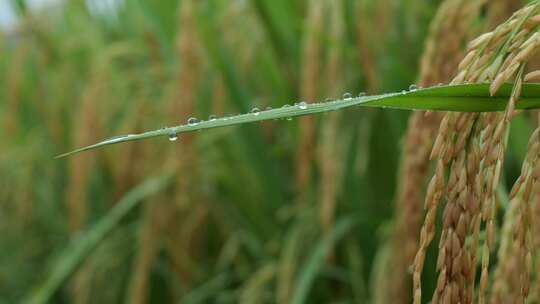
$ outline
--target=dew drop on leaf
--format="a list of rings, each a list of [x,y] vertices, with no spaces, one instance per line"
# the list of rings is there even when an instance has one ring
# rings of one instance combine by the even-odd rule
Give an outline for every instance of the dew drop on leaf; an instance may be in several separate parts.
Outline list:
[[[174,132],[171,132],[168,136],[169,141],[176,141],[178,139],[178,135]]]
[[[197,125],[200,121],[200,120],[194,117],[190,117],[192,118],[189,118],[187,122],[188,122],[188,125],[193,126],[193,125]]]
[[[253,114],[256,116],[258,116],[260,113],[260,109],[256,107],[252,109],[251,112]]]

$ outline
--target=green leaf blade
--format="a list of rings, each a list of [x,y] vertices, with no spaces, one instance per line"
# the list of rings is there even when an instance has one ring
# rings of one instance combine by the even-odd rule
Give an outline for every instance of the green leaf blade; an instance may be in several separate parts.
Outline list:
[[[315,114],[343,109],[355,106],[412,110],[451,111],[462,112],[491,112],[504,110],[512,91],[513,84],[504,84],[495,96],[490,96],[489,89],[490,83],[482,84],[468,84],[432,87],[423,89],[371,96],[365,96],[341,99],[327,102],[311,103],[304,105],[285,106],[281,108],[254,113],[241,114],[231,117],[225,117],[193,124],[187,124],[141,133],[114,137],[70,152],[59,155],[55,158],[60,158],[86,151],[97,149],[106,146],[121,143],[174,134],[178,135],[184,133],[202,130],[279,119],[284,119]],[[521,97],[515,109],[535,109],[540,108],[540,84],[523,84]]]

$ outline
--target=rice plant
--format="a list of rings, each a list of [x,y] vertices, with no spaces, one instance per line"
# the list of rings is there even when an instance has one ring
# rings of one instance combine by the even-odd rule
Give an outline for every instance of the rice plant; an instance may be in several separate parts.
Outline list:
[[[0,162],[0,303],[416,303],[537,303],[540,297],[538,230],[540,86],[540,1],[488,0],[399,1],[376,0],[271,0],[61,1],[39,7],[25,0],[8,2],[13,21],[0,31],[0,125],[4,147]]]

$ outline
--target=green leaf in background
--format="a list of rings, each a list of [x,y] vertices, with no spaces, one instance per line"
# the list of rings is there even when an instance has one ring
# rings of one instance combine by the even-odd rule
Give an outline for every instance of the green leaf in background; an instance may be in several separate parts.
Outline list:
[[[505,109],[508,99],[512,92],[513,84],[504,84],[495,96],[490,96],[489,89],[490,83],[430,87],[423,89],[412,88],[401,92],[370,96],[360,96],[356,97],[348,96],[338,100],[318,103],[310,103],[300,102],[292,106],[286,106],[276,109],[261,111],[256,109],[250,113],[202,121],[192,118],[186,124],[173,127],[168,127],[139,134],[131,134],[115,137],[57,156],[58,158],[119,143],[144,139],[161,136],[168,136],[172,140],[176,140],[181,133],[234,125],[278,119],[289,119],[293,117],[309,115],[338,110],[354,106],[404,109],[409,110],[425,110],[471,112],[486,112],[501,111]],[[523,84],[521,97],[516,109],[534,109],[540,107],[540,84]]]
[[[306,261],[300,273],[297,281],[294,295],[291,303],[296,304],[306,303],[307,298],[309,294],[309,291],[317,275],[325,264],[324,263],[330,249],[334,247],[337,242],[344,237],[357,222],[357,218],[351,216],[338,220],[332,232],[327,237],[323,237],[319,242],[310,257]]]
[[[30,294],[25,303],[39,304],[40,303],[48,303],[51,298],[77,268],[80,264],[103,239],[119,224],[122,219],[142,201],[149,196],[163,190],[167,186],[172,179],[167,176],[164,177],[152,178],[131,190],[96,224],[87,232],[79,238],[70,246],[66,249],[52,268],[52,272],[48,275],[44,281],[43,285]]]

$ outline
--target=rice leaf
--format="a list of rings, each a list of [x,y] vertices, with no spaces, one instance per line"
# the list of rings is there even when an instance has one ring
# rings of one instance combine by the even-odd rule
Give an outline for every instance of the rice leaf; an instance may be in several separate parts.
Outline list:
[[[31,293],[24,303],[48,303],[56,292],[89,254],[119,223],[122,219],[142,201],[147,197],[163,189],[168,185],[171,180],[168,176],[149,179],[140,185],[128,192],[101,220],[73,242],[60,256],[57,261],[53,266],[50,274],[45,278],[44,283]]]
[[[491,112],[504,110],[513,87],[511,83],[503,85],[496,95],[490,96],[489,89],[490,83],[470,84],[442,86],[371,96],[350,97],[332,101],[316,103],[299,103],[291,106],[221,118],[205,121],[198,121],[173,127],[168,127],[139,134],[131,134],[115,137],[57,156],[59,158],[85,151],[123,142],[133,141],[162,136],[167,136],[175,138],[182,133],[228,126],[238,125],[275,119],[284,119],[338,110],[355,106],[385,108],[391,108],[409,110],[455,111],[460,112]],[[540,108],[540,84],[523,84],[522,93],[516,109],[533,109]]]
[[[317,275],[324,265],[326,257],[331,248],[352,228],[357,221],[357,218],[350,216],[341,219],[335,225],[331,234],[321,239],[313,251],[313,252],[306,261],[300,273],[296,284],[294,294],[291,303],[296,304],[306,303],[309,291]]]
[[[192,290],[186,295],[182,299],[181,303],[192,304],[205,303],[219,292],[225,289],[227,284],[230,279],[228,273],[220,273],[215,277],[205,282]]]

